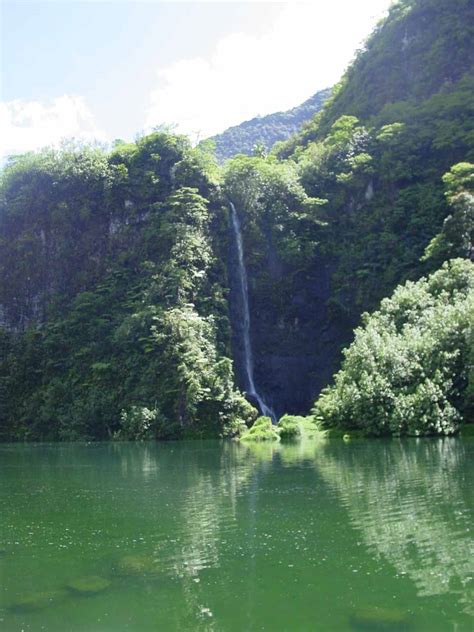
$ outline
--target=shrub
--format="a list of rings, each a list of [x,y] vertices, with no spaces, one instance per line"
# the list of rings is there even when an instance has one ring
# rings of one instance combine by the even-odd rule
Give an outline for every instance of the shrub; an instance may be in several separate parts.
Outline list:
[[[299,417],[288,415],[284,415],[279,421],[277,426],[277,430],[281,439],[288,440],[296,439],[301,437],[301,430],[300,426]]]
[[[242,435],[241,440],[244,441],[279,441],[279,435],[273,426],[271,418],[262,416],[258,418],[250,429]]]
[[[155,439],[158,433],[157,432],[161,416],[159,412],[156,408],[152,409],[138,406],[133,406],[127,411],[123,410],[121,414],[120,425],[120,430],[116,433],[115,438],[119,440],[148,440]]]
[[[357,329],[354,342],[346,351],[342,369],[335,377],[335,384],[324,391],[315,406],[314,415],[323,428],[337,428],[343,430],[360,430],[369,435],[449,435],[457,431],[468,406],[469,365],[472,354],[472,331],[474,308],[474,265],[466,260],[456,259],[446,263],[436,273],[415,283],[410,282],[397,288],[392,298],[383,300],[380,310],[365,318],[365,324]]]

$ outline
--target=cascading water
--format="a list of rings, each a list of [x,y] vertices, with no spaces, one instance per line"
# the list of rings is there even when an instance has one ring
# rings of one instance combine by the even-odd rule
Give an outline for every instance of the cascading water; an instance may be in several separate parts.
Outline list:
[[[263,398],[258,392],[255,385],[254,376],[254,370],[252,349],[250,335],[250,315],[248,297],[248,287],[247,274],[244,261],[243,246],[242,237],[239,218],[234,204],[230,202],[232,226],[238,257],[238,269],[239,291],[241,296],[243,321],[242,323],[244,354],[244,364],[248,389],[247,394],[255,399],[263,415],[270,417],[273,423],[276,423],[276,416],[274,412],[265,402]]]

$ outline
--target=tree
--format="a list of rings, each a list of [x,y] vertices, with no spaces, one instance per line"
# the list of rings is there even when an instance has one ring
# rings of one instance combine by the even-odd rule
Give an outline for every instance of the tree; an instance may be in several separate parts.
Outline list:
[[[379,311],[365,317],[363,326],[356,329],[354,342],[345,352],[345,359],[333,385],[324,391],[316,403],[314,411],[315,417],[323,427],[343,430],[358,430],[369,435],[448,435],[457,431],[464,415],[467,422],[470,369],[472,354],[472,334],[474,307],[474,264],[461,258],[445,263],[439,271],[415,283],[410,282],[397,288],[391,298],[383,300]]]
[[[444,221],[442,230],[430,243],[426,249],[423,260],[431,260],[437,262],[456,257],[467,257],[474,261],[474,164],[464,162],[456,165],[442,178],[445,185],[445,193],[451,212]]]

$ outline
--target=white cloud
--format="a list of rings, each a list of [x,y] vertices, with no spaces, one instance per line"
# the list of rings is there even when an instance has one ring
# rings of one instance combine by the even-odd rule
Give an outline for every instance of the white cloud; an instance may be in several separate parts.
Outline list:
[[[82,97],[63,95],[46,104],[38,101],[15,100],[7,102],[0,102],[0,158],[8,155],[37,149],[44,146],[58,145],[63,138],[73,138],[86,141],[103,140],[104,136],[97,127],[94,118]]]
[[[390,4],[390,0],[333,0],[329,2],[317,0],[311,4],[295,3],[283,5],[277,19],[260,38],[237,32],[220,40],[210,58],[183,59],[167,67],[157,69],[158,84],[152,92],[145,125],[149,127],[165,123],[177,125],[178,131],[203,138],[250,118],[295,106],[320,89],[334,84],[340,77],[358,47]]]

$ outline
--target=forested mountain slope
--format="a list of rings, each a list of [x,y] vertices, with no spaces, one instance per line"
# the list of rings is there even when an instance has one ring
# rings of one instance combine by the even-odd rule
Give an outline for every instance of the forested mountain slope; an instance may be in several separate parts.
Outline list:
[[[326,384],[339,362],[338,350],[350,341],[361,312],[375,308],[402,281],[417,278],[441,264],[444,258],[461,254],[459,248],[425,260],[425,250],[452,211],[442,178],[458,162],[474,162],[474,3],[463,0],[404,0],[393,5],[386,20],[380,24],[343,79],[325,108],[301,133],[276,149],[275,161],[238,158],[227,167],[227,190],[243,216],[244,237],[249,253],[250,292],[254,313],[254,336],[258,359],[257,378],[281,413],[286,408],[305,410],[314,394]]]
[[[399,121],[401,117],[408,119],[414,114],[410,107],[416,107],[423,103],[434,105],[443,99],[428,101],[435,95],[448,95],[468,87],[466,83],[458,84],[464,78],[473,76],[474,5],[472,0],[455,0],[445,3],[435,0],[399,0],[391,6],[388,17],[380,22],[363,46],[339,83],[333,90],[332,97],[323,113],[318,117],[288,144],[289,149],[307,145],[309,141],[324,137],[338,118],[343,115],[356,116],[365,122],[380,125]],[[452,97],[445,106],[444,119],[454,105]],[[463,130],[457,129],[457,139]],[[455,129],[455,118],[451,130]],[[431,113],[424,111],[425,117]],[[433,138],[437,136],[435,128]]]
[[[297,135],[266,156],[238,156],[219,169],[203,148],[192,149],[184,138],[157,133],[106,153],[96,149],[67,147],[13,158],[2,172],[0,205],[0,436],[4,439],[213,436],[236,433],[242,420],[248,422],[257,413],[240,394],[248,388],[242,329],[242,309],[229,208],[231,201],[239,215],[246,272],[255,384],[276,413],[307,412],[340,363],[342,347],[350,342],[362,312],[373,309],[401,283],[437,269],[447,258],[472,256],[474,159],[474,3],[470,0],[403,0],[393,6],[348,71],[326,107]]]
[[[184,138],[155,133],[130,145],[120,144],[108,155],[97,149],[66,147],[59,151],[49,150],[13,159],[3,172],[0,224],[1,244],[0,256],[2,321],[0,332],[0,425],[2,438],[52,439],[103,438],[148,438],[233,432],[240,421],[252,415],[252,409],[234,387],[226,297],[226,269],[218,250],[227,240],[226,215],[207,166]]]
[[[302,104],[284,112],[279,112],[254,118],[232,127],[219,134],[208,139],[215,144],[215,153],[219,163],[238,154],[251,155],[255,147],[259,146],[269,151],[276,142],[286,140],[301,129],[302,125],[320,111],[332,92],[329,88],[316,93]]]

